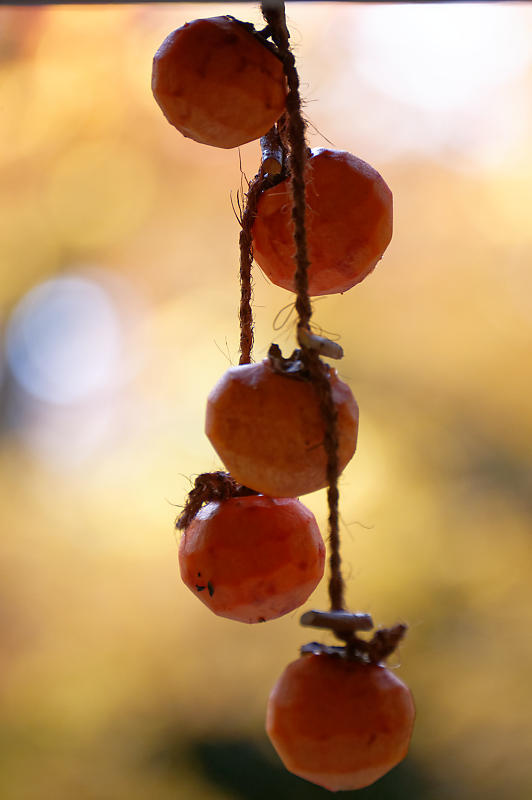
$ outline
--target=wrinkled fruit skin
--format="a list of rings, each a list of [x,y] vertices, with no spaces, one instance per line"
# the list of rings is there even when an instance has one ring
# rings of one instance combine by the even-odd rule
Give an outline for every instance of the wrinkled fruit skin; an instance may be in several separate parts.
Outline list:
[[[306,190],[307,212],[306,217],[308,250],[310,265],[308,273],[309,294],[313,296],[344,292],[365,278],[374,268],[382,256],[392,237],[393,221],[393,204],[392,193],[379,173],[367,163],[347,152],[316,148],[309,157]],[[286,180],[261,195],[253,231],[254,259],[273,283],[294,292],[295,263],[291,211],[290,182]]]
[[[409,689],[389,670],[383,666],[350,661],[326,655],[304,655],[288,666],[273,689],[268,704],[266,727],[268,735],[287,769],[297,775],[332,791],[360,789],[371,784],[400,762],[407,753],[415,716],[414,703]]]
[[[183,581],[215,614],[235,620],[252,623],[274,619],[292,611],[303,603],[314,590],[321,579],[324,569],[325,547],[314,516],[302,503],[292,498],[275,498],[254,495],[208,504],[201,509],[182,535],[179,550],[179,564]]]
[[[295,497],[326,487],[326,454],[323,446],[324,424],[316,392],[311,383],[287,377],[274,372],[268,359],[259,363],[233,367],[226,372],[210,393],[207,403],[206,434],[231,475],[240,483],[264,494],[276,497]],[[343,470],[355,452],[358,428],[358,407],[349,387],[331,370],[331,384],[333,401],[338,414],[339,460],[339,472]]]
[[[242,24],[228,17],[219,17],[196,20],[172,32],[165,40],[153,58],[152,91],[167,120],[185,136],[198,142],[222,148],[233,148],[260,137],[268,131],[285,110],[286,86],[282,64],[279,59],[257,40]]]

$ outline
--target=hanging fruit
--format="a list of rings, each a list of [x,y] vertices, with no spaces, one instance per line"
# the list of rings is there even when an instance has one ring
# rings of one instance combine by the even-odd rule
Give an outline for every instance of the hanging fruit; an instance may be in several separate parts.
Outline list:
[[[260,3],[267,26],[259,35],[252,26],[227,17],[199,20],[173,32],[155,55],[152,84],[155,97],[171,124],[196,141],[229,148],[262,136],[263,164],[245,194],[241,217],[240,250],[240,365],[227,371],[211,392],[207,402],[206,433],[230,473],[200,474],[176,525],[183,533],[178,551],[182,580],[215,614],[250,623],[274,619],[303,604],[323,574],[324,545],[313,515],[295,497],[327,486],[330,558],[329,612],[311,611],[302,615],[301,624],[330,629],[343,644],[335,647],[313,642],[301,648],[301,656],[287,667],[271,693],[267,713],[267,733],[288,770],[332,791],[363,788],[383,775],[406,756],[415,716],[411,691],[383,664],[407,632],[404,624],[376,630],[368,640],[357,635],[374,627],[369,615],[346,612],[340,553],[338,477],[356,450],[359,410],[350,389],[319,356],[342,358],[342,347],[312,332],[310,296],[345,292],[369,274],[381,258],[392,236],[392,194],[381,176],[369,165],[345,151],[307,150],[299,92],[299,79],[290,45],[283,4]],[[263,362],[252,363],[253,329],[251,270],[253,255],[271,281],[296,293],[298,349],[287,359],[274,344]]]
[[[189,589],[217,615],[246,623],[262,622],[277,618],[294,610],[304,603],[322,578],[326,550],[313,513],[297,500],[292,498],[273,498],[251,493],[208,503],[202,507],[184,527],[179,549],[179,562],[182,579]]]
[[[167,120],[185,136],[201,143],[222,148],[233,148],[263,136],[282,114],[285,106],[286,88],[283,67],[272,46],[267,44],[251,26],[226,15],[212,18],[195,20],[172,32],[161,45],[153,60],[152,91]]]
[[[344,292],[361,281],[373,270],[385,251],[392,237],[393,204],[391,191],[379,173],[367,163],[347,152],[316,148],[307,161],[306,182],[306,226],[309,264],[308,273],[308,294],[312,296]],[[273,283],[291,291],[295,291],[294,279],[296,268],[291,196],[291,181],[288,179],[261,194],[253,230],[253,249],[255,260]]]
[[[323,446],[325,427],[318,393],[302,363],[296,359],[283,359],[274,345],[270,357],[259,363],[238,366],[228,370],[212,390],[207,401],[206,434],[231,475],[239,482],[259,492],[278,497],[295,497],[327,486],[327,456]],[[355,452],[358,428],[358,407],[349,386],[340,380],[335,370],[328,367],[327,375],[337,420],[339,473],[345,467]]]
[[[415,716],[414,706],[410,690],[384,665],[348,659],[338,654],[303,654],[287,667],[273,689],[268,702],[266,728],[270,739],[287,769],[299,776],[332,791],[360,789],[371,784],[399,763],[407,753]]]

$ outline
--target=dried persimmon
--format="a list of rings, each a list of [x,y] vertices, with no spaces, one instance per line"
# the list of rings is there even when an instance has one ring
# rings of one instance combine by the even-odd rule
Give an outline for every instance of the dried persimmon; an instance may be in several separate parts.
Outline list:
[[[261,495],[250,495],[209,503],[201,508],[182,534],[179,550],[180,573],[184,582],[212,611],[220,616],[248,623],[254,623],[274,619],[290,612],[304,603],[320,581],[324,570],[325,547],[313,513],[295,498],[273,498]]]
[[[206,417],[206,434],[231,475],[242,484],[262,493],[277,497],[294,497],[321,489],[327,485],[327,454],[324,447],[325,426],[317,392],[311,382],[280,374],[273,369],[270,358],[258,363],[231,367],[217,383],[208,397]],[[329,381],[337,422],[339,473],[343,470],[355,452],[358,429],[358,407],[349,386],[340,380],[335,370],[329,369]]]
[[[286,86],[282,63],[272,50],[253,31],[252,27],[229,16],[219,16],[188,23],[169,34],[156,53],[153,61],[152,91],[167,120],[185,136],[198,142],[222,148],[233,148],[263,136],[282,114],[285,106]]]
[[[370,785],[400,762],[407,753],[415,716],[415,709],[410,690],[385,666],[323,654],[302,656],[287,666],[271,693],[268,706],[266,728],[271,741],[288,770],[331,791],[357,789]]]
[[[325,149],[315,149],[307,161],[306,200],[306,224],[309,261],[308,276],[308,292],[311,296],[345,292],[366,277],[380,260],[392,237],[393,221],[393,203],[391,191],[379,173],[370,165],[348,152]],[[255,260],[272,282],[286,289],[295,291],[294,282],[296,267],[290,179],[286,179],[261,195],[253,228],[253,250]]]

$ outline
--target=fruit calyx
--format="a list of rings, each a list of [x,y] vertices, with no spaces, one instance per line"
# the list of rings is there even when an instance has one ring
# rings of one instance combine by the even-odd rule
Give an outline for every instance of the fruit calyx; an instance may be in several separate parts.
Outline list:
[[[282,62],[283,59],[278,47],[274,42],[269,40],[272,34],[271,26],[268,25],[261,30],[257,30],[252,23],[243,21],[231,15],[228,14],[224,17],[242,26],[261,44],[265,47]]]
[[[284,357],[281,350],[278,345],[273,343],[268,350],[268,357],[272,370],[278,374],[293,378],[299,380],[310,382],[316,379],[316,364],[326,378],[330,377],[330,366],[324,362],[319,357],[319,349],[317,344],[313,346],[294,349],[293,353],[288,357]],[[320,342],[326,342],[332,345],[339,346],[327,339],[308,333],[308,336]],[[340,357],[330,355],[328,357]]]
[[[371,616],[367,614],[349,612],[342,610],[334,610],[327,612],[313,610],[305,613],[300,619],[300,624],[311,627],[324,628],[331,630],[336,637],[344,642],[344,646],[331,646],[316,642],[307,643],[301,647],[301,654],[325,655],[343,658],[347,660],[376,664],[380,664],[393,653],[406,633],[407,627],[404,623],[399,623],[389,628],[382,628],[375,630],[370,640],[361,639],[355,634],[359,631],[371,631],[374,626]]]
[[[289,357],[284,357],[281,350],[277,344],[272,343],[268,351],[268,359],[272,369],[275,373],[286,376],[291,378],[308,382],[313,379],[307,365],[304,360],[302,349],[295,349]]]
[[[175,527],[179,530],[184,530],[194,518],[202,506],[210,502],[227,500],[231,498],[256,495],[260,493],[235,481],[229,473],[221,471],[210,473],[203,473],[197,476],[194,483],[194,487],[189,493],[183,510],[176,520]]]

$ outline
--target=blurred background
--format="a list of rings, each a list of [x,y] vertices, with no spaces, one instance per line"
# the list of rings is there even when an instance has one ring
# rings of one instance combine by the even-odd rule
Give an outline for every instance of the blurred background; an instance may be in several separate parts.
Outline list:
[[[285,773],[262,730],[269,689],[309,634],[298,626],[299,612],[264,626],[247,627],[214,616],[180,583],[173,521],[196,474],[221,467],[203,432],[204,403],[211,386],[238,357],[238,225],[231,207],[244,178],[254,176],[260,156],[257,142],[234,151],[213,150],[182,138],[165,120],[150,94],[151,57],[168,32],[194,18],[229,13],[260,25],[257,5],[212,3],[107,7],[0,8],[0,433],[0,792],[5,800],[121,800],[183,798],[250,800],[327,797],[328,793]],[[358,798],[525,800],[532,795],[532,641],[532,476],[532,224],[532,7],[527,4],[392,5],[289,3],[288,12],[312,144],[350,150],[378,168],[395,193],[395,238],[372,276],[348,293],[315,301],[315,324],[339,338],[347,354],[338,368],[358,399],[361,421],[358,452],[341,479],[343,552],[351,608],[372,613],[378,624],[410,623],[398,673],[414,691],[419,715],[409,758]],[[288,354],[294,345],[293,297],[255,272],[256,359],[263,358],[272,339]],[[326,533],[323,492],[305,498]],[[305,607],[326,607],[325,582]]]

